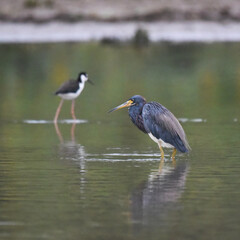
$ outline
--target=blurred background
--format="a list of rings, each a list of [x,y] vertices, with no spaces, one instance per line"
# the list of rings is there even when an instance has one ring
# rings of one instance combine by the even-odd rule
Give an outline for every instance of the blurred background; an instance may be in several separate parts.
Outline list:
[[[0,0],[0,196],[0,239],[160,239],[212,239],[236,239],[240,237],[239,216],[240,132],[240,6],[237,0],[221,1],[208,1],[180,0],[158,1],[69,0]],[[185,130],[192,150],[188,155],[177,153],[175,165],[170,158],[172,150],[165,150],[166,158],[164,164],[159,164],[160,154],[158,146],[131,124],[126,109],[108,115],[107,111],[125,101],[135,94],[143,95],[147,100],[160,102],[175,114]],[[80,71],[86,71],[94,85],[86,83],[85,88],[76,102],[77,123],[71,122],[70,102],[65,101],[56,126],[52,123],[60,99],[53,94],[63,82],[71,78],[75,79]]]
[[[2,0],[0,4],[1,9],[0,11],[2,20],[25,21],[23,20],[42,21],[46,21],[54,19],[57,19],[73,21],[82,20],[116,20],[168,20],[193,20],[197,19],[218,21],[223,20],[240,20],[240,8],[238,0],[231,0],[227,1],[221,0],[216,1],[208,0],[197,1],[193,0],[171,0],[167,1],[149,0],[151,1],[143,0],[122,0],[121,2],[112,0],[16,0]]]

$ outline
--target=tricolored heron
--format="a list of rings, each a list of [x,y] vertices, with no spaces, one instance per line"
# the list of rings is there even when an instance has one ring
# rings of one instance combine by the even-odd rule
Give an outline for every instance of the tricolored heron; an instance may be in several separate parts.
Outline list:
[[[62,98],[56,112],[55,116],[54,121],[56,124],[62,105],[64,100],[72,100],[72,104],[71,109],[72,118],[75,120],[76,118],[74,110],[75,100],[80,94],[84,88],[85,84],[87,81],[93,84],[88,78],[88,74],[85,72],[81,72],[76,80],[71,79],[63,83],[60,87],[55,93],[57,95]]]
[[[160,148],[161,154],[161,159],[164,159],[164,154],[163,147],[174,148],[172,155],[172,159],[174,159],[176,154],[176,150],[185,153],[189,151],[190,147],[186,138],[185,132],[177,119],[169,110],[157,102],[146,102],[145,98],[139,95],[135,95],[128,100],[124,103],[116,107],[109,111],[110,112],[126,107],[129,107],[128,112],[131,119],[134,124],[143,132],[148,134],[152,140],[156,142]]]

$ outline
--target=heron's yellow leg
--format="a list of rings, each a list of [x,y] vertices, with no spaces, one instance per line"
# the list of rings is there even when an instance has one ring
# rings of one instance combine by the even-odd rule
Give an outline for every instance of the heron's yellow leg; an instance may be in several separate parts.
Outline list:
[[[172,154],[172,160],[175,160],[175,156],[177,151],[175,147]]]
[[[161,160],[164,160],[164,152],[160,144],[159,145],[159,146],[161,154]]]

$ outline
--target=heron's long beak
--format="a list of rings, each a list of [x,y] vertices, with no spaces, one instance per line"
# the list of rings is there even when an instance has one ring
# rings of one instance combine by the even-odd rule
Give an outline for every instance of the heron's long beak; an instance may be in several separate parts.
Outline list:
[[[87,82],[91,83],[90,84],[94,85],[94,84],[89,78]]]
[[[130,107],[132,105],[133,101],[131,100],[129,100],[124,103],[114,108],[107,112],[110,113],[117,110],[127,107]]]

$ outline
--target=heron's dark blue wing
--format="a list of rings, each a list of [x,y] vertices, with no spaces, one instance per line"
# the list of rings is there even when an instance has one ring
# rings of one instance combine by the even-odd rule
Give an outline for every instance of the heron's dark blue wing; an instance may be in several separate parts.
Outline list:
[[[156,102],[150,102],[144,105],[142,113],[144,125],[147,132],[152,134],[152,135],[158,139],[162,139],[163,141],[172,145],[179,151],[184,152],[188,152],[189,148],[184,131],[182,127],[176,118],[170,111],[160,104]]]
[[[70,79],[72,80],[69,80],[63,83],[55,93],[56,95],[59,94],[73,93],[77,92],[78,88],[79,90],[79,85],[78,81],[74,80]]]

